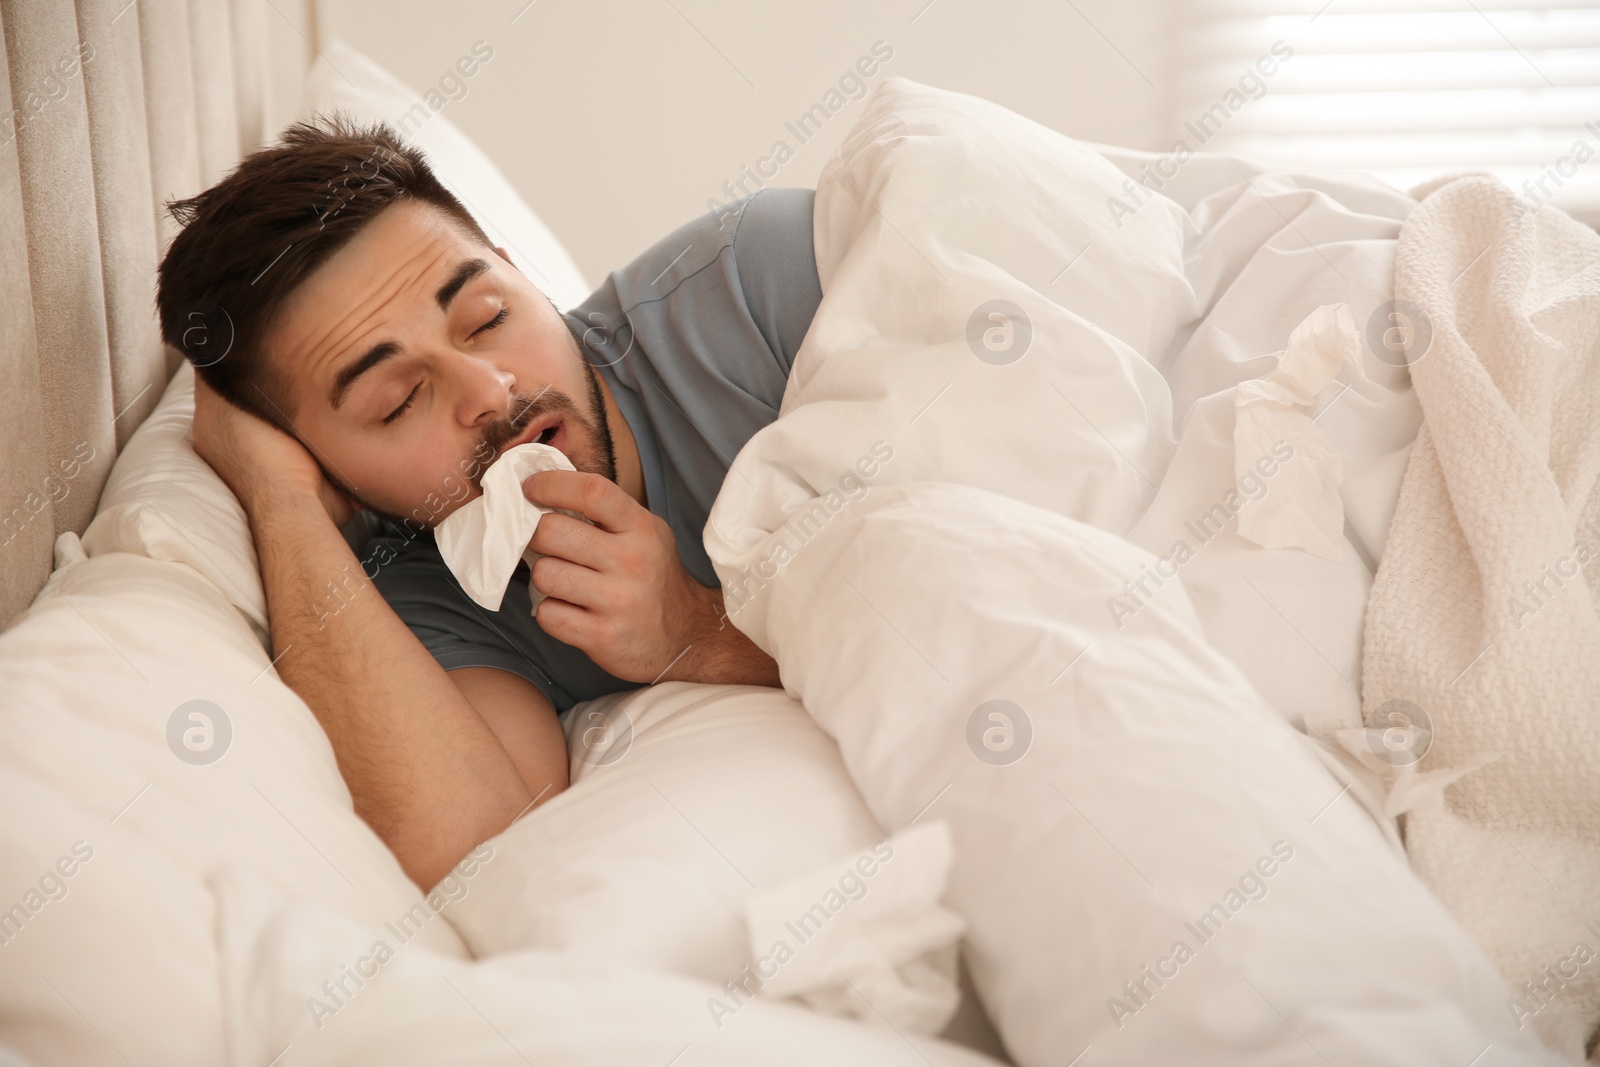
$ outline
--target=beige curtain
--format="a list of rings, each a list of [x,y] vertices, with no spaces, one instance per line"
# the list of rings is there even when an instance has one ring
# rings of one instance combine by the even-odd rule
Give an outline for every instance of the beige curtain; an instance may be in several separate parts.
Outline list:
[[[265,0],[0,0],[0,305],[0,441],[0,629],[29,604],[52,568],[52,545],[58,532],[86,529],[117,451],[152,408],[180,358],[159,339],[154,304],[157,263],[175,230],[161,204],[207,187],[263,140],[265,93]]]

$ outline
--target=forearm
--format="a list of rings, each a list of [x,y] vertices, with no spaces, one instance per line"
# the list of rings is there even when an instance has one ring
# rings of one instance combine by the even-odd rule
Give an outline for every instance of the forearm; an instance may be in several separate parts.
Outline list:
[[[329,738],[356,809],[396,854],[407,873],[424,889],[431,888],[467,851],[505,828],[532,800],[512,760],[474,707],[379,594],[316,497],[281,489],[247,504],[261,566],[278,673],[311,707]]]

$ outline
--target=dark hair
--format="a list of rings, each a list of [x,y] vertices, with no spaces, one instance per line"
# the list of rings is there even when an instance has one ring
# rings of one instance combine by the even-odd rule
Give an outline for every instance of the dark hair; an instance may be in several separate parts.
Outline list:
[[[195,366],[196,373],[224,398],[291,433],[288,380],[266,362],[263,341],[277,311],[287,296],[390,204],[408,197],[436,206],[490,246],[494,245],[464,206],[435,176],[421,151],[404,141],[387,123],[361,125],[340,112],[289,125],[277,144],[249,155],[223,180],[195,197],[167,202],[168,213],[183,226],[160,263],[157,301],[162,337]]]

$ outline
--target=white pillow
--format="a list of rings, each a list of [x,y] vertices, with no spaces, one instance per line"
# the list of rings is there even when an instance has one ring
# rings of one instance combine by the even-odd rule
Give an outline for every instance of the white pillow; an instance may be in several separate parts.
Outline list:
[[[292,906],[244,872],[226,871],[215,880],[231,1064],[267,1064],[291,1048],[283,1063],[311,1067],[373,1063],[393,1067],[528,1067],[531,1063],[605,1067],[812,1067],[994,1067],[997,1062],[940,1041],[820,1016],[778,1004],[750,1001],[719,1025],[705,1004],[725,992],[704,983],[588,958],[545,952],[515,952],[476,962],[452,960],[426,948],[403,944],[385,961],[367,964],[368,980],[358,987],[351,980],[331,1015],[307,1011],[308,994],[325,998],[319,983],[372,955],[375,933],[315,904]]]
[[[753,949],[772,946],[749,923],[748,907],[798,877],[838,874],[839,859],[884,846],[882,829],[866,808],[833,743],[800,704],[778,689],[753,686],[667,682],[582,703],[566,716],[572,786],[491,841],[497,859],[445,913],[477,957],[517,950],[559,951],[696,978],[720,988],[726,982],[744,983],[759,970]],[[987,1051],[998,1049],[998,1038],[967,984],[955,1015],[943,1028],[944,1038]],[[901,860],[902,887],[915,885],[942,895],[944,874],[930,885],[914,860]],[[807,956],[817,973],[845,972],[851,967],[813,946]],[[895,918],[935,924],[950,915],[907,906]],[[933,1018],[939,995],[910,998]],[[931,935],[904,951],[919,957],[940,938]],[[936,951],[925,953],[930,975],[949,962]],[[891,937],[867,918],[879,949]],[[859,1006],[829,1002],[829,1012],[854,1013]],[[902,1001],[901,1029],[913,1015]],[[885,1014],[897,1010],[887,1001],[873,1006]],[[907,962],[886,952],[889,967]]]
[[[308,73],[301,116],[339,109],[364,122],[385,121],[425,153],[430,165],[443,184],[465,204],[492,239],[507,248],[515,264],[562,310],[580,303],[593,290],[563,245],[517,192],[491,160],[440,111],[448,99],[432,88],[426,96],[417,93],[368,57],[337,38],[323,47],[321,56]],[[474,54],[463,58],[476,77],[484,77],[482,58],[486,52],[494,63],[492,42],[479,42]],[[471,85],[457,77],[456,84]]]
[[[128,552],[163,561],[187,564],[215,584],[252,625],[256,639],[264,649],[270,646],[265,599],[248,520],[241,504],[220,477],[193,449],[194,370],[186,361],[178,368],[152,414],[140,425],[118,456],[100,499],[97,514],[83,534],[82,548],[91,558],[114,552]]]
[[[0,639],[0,811],[0,929],[0,1041],[39,1064],[186,1064],[226,1062],[212,900],[205,879],[218,864],[239,865],[292,899],[312,899],[374,930],[406,913],[423,898],[386,847],[354,812],[325,735],[306,705],[274,675],[249,626],[209,581],[183,566],[116,552],[85,560],[73,534],[58,539],[59,568],[32,607]],[[416,941],[448,956],[465,957],[466,948],[444,920],[423,923]]]
[[[884,838],[845,770],[834,744],[798,703],[777,688],[668,682],[579,704],[566,715],[573,785],[495,838],[496,861],[467,896],[445,912],[477,956],[519,948],[583,952],[640,967],[671,971],[721,985],[752,961],[743,910],[747,898]]]

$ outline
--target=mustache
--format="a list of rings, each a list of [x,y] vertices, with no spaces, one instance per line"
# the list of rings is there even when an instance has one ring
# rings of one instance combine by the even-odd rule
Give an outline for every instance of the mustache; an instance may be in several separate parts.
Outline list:
[[[547,388],[538,394],[513,394],[511,407],[514,414],[508,419],[490,424],[485,430],[480,450],[483,454],[492,455],[523,432],[532,421],[550,410],[544,399],[553,391]]]
[[[486,428],[477,453],[487,462],[497,455],[507,444],[522,434],[532,422],[553,413],[562,415],[570,422],[584,422],[582,413],[570,397],[558,390],[548,386],[536,394],[513,394],[511,407],[513,414],[506,419],[491,424]]]

